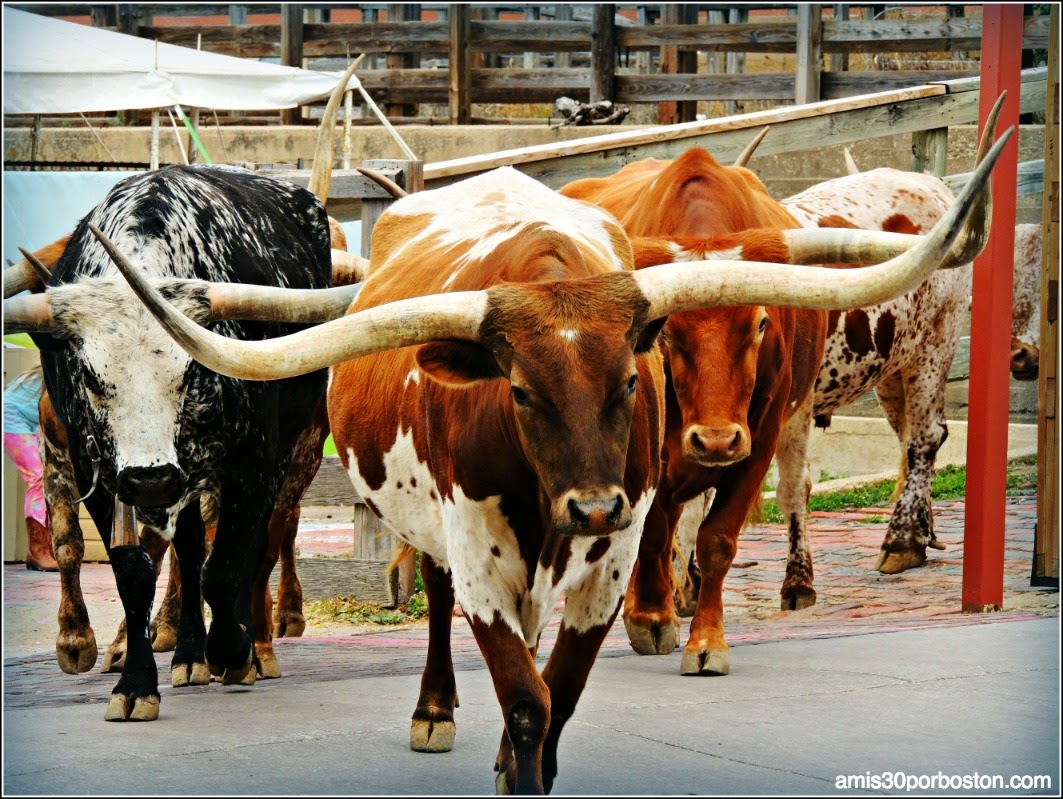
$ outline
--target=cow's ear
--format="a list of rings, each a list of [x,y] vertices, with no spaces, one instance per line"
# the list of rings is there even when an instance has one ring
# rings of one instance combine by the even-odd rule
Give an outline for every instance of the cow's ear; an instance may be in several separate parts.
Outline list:
[[[466,387],[478,381],[504,377],[504,374],[491,351],[476,343],[461,341],[441,341],[423,345],[417,350],[416,359],[419,367],[434,380],[444,385],[455,387]]]
[[[642,354],[648,352],[653,346],[662,328],[667,320],[667,316],[651,321],[639,332],[634,349],[635,354]]]

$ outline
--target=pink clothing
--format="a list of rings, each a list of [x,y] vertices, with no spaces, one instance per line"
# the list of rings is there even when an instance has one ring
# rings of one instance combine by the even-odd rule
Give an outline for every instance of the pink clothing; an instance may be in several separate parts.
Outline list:
[[[47,511],[42,484],[43,467],[40,454],[40,440],[39,433],[5,433],[3,437],[5,450],[27,484],[24,511],[26,518],[32,518],[47,528]]]

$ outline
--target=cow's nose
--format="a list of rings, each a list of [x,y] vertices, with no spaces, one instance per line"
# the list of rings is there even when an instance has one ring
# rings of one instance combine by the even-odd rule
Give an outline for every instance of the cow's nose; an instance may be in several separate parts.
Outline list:
[[[129,467],[121,471],[118,476],[117,492],[120,500],[126,504],[139,507],[163,507],[170,506],[177,502],[183,494],[186,482],[185,476],[179,467],[172,463],[160,466],[144,467]]]
[[[560,533],[572,535],[605,535],[625,528],[631,524],[631,510],[625,494],[618,488],[601,492],[584,492],[570,491],[555,506],[555,525]]]
[[[739,424],[732,424],[724,427],[716,428],[699,425],[691,425],[685,432],[683,442],[683,455],[687,460],[704,465],[726,465],[735,463],[750,455],[750,442],[749,435]]]
[[[1013,376],[1019,380],[1033,380],[1038,377],[1039,363],[1039,352],[1029,345],[1013,341],[1010,362],[1010,369]]]

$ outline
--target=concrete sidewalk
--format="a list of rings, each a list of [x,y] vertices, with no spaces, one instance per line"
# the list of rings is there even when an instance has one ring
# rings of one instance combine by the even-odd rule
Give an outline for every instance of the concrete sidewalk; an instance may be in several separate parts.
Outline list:
[[[1054,618],[822,639],[789,640],[736,646],[733,672],[723,679],[678,677],[679,655],[643,657],[611,647],[599,658],[577,712],[562,737],[556,795],[598,795],[867,793],[836,789],[838,776],[902,772],[912,779],[934,775],[1050,776],[1051,784],[1042,790],[994,790],[990,793],[1059,795],[1059,626]],[[494,788],[492,767],[502,722],[487,672],[481,665],[458,663],[457,745],[449,755],[416,754],[407,749],[408,721],[416,700],[423,649],[411,631],[357,637],[357,643],[284,641],[279,655],[289,670],[284,678],[245,688],[212,686],[177,692],[164,686],[161,719],[149,724],[106,724],[102,702],[24,705],[4,711],[4,794],[133,795],[418,795],[491,794]],[[332,662],[346,659],[358,673],[305,675],[294,650],[313,650]],[[114,676],[96,676],[97,692],[108,691]],[[971,790],[927,790],[914,793],[968,795]]]
[[[556,794],[836,794],[836,776],[857,776],[857,790],[884,772],[902,772],[914,779],[936,775],[1051,776],[1048,789],[993,789],[986,793],[1059,794],[1059,592],[1029,587],[1036,499],[1022,496],[1007,500],[1004,612],[972,615],[958,612],[963,562],[963,502],[935,502],[935,529],[949,549],[931,554],[926,566],[900,575],[881,575],[871,569],[890,514],[884,507],[813,515],[809,526],[819,597],[816,605],[796,613],[777,610],[787,539],[780,525],[758,525],[744,530],[725,591],[727,633],[733,672],[722,679],[679,677],[679,654],[645,658],[633,654],[619,622],[604,643],[580,705],[562,737]],[[453,647],[460,701],[457,744],[451,754],[431,756],[408,751],[408,723],[415,705],[427,638],[425,625],[371,631],[309,628],[304,638],[275,641],[284,677],[247,688],[218,686],[173,690],[168,684],[169,652],[155,657],[163,680],[161,718],[151,724],[107,724],[102,714],[118,675],[60,673],[53,652],[59,576],[26,571],[20,564],[4,566],[4,794],[361,795],[490,794],[502,719],[488,675],[466,622],[455,619]],[[115,629],[118,606],[109,565],[85,564],[82,581],[102,655]],[[303,555],[333,552],[347,532],[313,524],[297,540]],[[557,618],[544,632],[540,661],[546,658],[557,635]],[[923,795],[978,793],[927,783]],[[15,646],[16,636],[32,624],[40,634]]]

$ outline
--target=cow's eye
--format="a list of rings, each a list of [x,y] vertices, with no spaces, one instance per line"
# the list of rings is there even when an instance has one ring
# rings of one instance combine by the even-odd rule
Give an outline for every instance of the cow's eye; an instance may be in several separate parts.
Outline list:
[[[767,327],[770,318],[766,315],[761,319],[759,326],[759,333],[763,334]]]
[[[639,379],[637,374],[630,376],[625,393],[625,397],[631,396],[636,390]]]
[[[532,405],[531,399],[528,393],[524,390],[516,386],[511,386],[511,393],[515,402],[522,407],[531,407]]]

